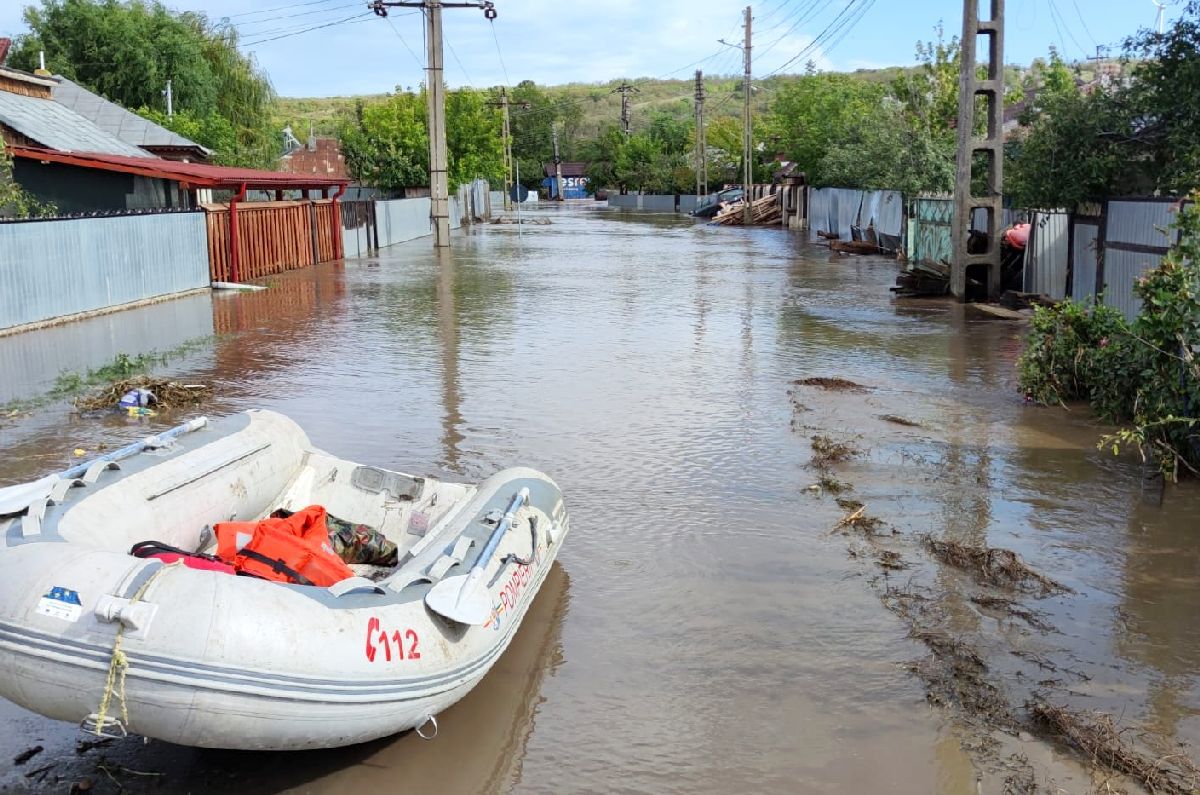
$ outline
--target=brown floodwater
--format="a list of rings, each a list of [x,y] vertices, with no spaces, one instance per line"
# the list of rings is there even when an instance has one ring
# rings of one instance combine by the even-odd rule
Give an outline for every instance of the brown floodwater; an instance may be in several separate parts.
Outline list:
[[[191,297],[66,327],[0,339],[0,362],[21,362],[0,400],[46,393],[60,371],[102,366],[117,352],[175,349],[162,370],[216,387],[211,416],[260,406],[292,415],[318,446],[350,459],[437,477],[472,480],[515,463],[544,469],[564,487],[573,533],[510,649],[474,692],[440,717],[441,735],[431,743],[409,735],[356,747],[299,755],[203,751],[132,739],[76,754],[76,731],[3,703],[2,760],[41,744],[39,755],[0,774],[5,788],[61,791],[86,777],[100,791],[343,792],[428,788],[440,792],[833,792],[960,793],[1002,786],[962,747],[965,735],[952,710],[933,709],[904,664],[926,653],[878,599],[878,570],[832,532],[845,510],[812,488],[811,435],[848,439],[863,452],[836,473],[903,544],[923,533],[1018,550],[1032,565],[1075,591],[1036,602],[1053,631],[1029,632],[970,607],[963,578],[922,561],[892,578],[919,578],[947,594],[960,632],[976,640],[1015,700],[1053,665],[1057,699],[1190,744],[1200,743],[1200,487],[1169,486],[1161,507],[1142,498],[1139,462],[1097,450],[1101,429],[1084,410],[1025,406],[1014,384],[1022,328],[947,302],[892,300],[896,263],[879,257],[837,257],[785,230],[712,227],[683,218],[577,206],[542,210],[550,226],[483,226],[455,237],[450,251],[437,257],[426,239],[398,245],[373,256],[274,277],[264,293]],[[118,416],[76,417],[60,399],[0,421],[0,484],[28,479],[69,463],[74,449],[120,444],[185,415],[161,416],[142,424]],[[1030,741],[1020,747],[1045,783],[1087,780],[1070,756]],[[864,393],[829,392],[793,384],[808,376],[838,376],[867,386]],[[909,428],[880,419],[889,413],[920,423]],[[910,541],[902,552],[917,562],[920,546]]]

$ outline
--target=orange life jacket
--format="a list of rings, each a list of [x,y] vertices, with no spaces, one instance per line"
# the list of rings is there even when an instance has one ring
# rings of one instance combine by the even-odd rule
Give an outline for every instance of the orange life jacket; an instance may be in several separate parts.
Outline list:
[[[270,580],[326,587],[353,576],[353,572],[336,553],[330,544],[325,520],[326,512],[322,506],[310,506],[285,518],[270,518],[255,522],[221,522],[214,526],[217,543],[217,556],[241,572]]]

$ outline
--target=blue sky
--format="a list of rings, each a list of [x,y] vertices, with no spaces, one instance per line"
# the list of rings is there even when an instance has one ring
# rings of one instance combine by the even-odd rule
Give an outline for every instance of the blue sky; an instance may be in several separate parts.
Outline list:
[[[600,82],[622,77],[688,77],[698,67],[709,73],[741,72],[741,52],[719,45],[717,38],[740,42],[743,0],[495,0],[499,17],[492,26],[477,9],[445,10],[446,78],[451,85],[488,86],[530,78],[546,85],[573,81]],[[421,80],[422,30],[420,13],[397,7],[387,21],[365,13],[365,0],[303,0],[290,4],[276,0],[166,0],[174,8],[205,11],[212,19],[228,18],[283,96],[322,96],[385,92],[397,86],[414,86]],[[799,71],[810,57],[823,69],[847,70],[913,63],[915,41],[930,38],[940,19],[949,35],[961,28],[961,0],[762,0],[754,4],[755,74],[770,73],[804,52],[787,71]],[[1094,55],[1096,44],[1115,44],[1138,28],[1153,26],[1156,12],[1151,0],[1007,0],[1006,63],[1027,63],[1055,46],[1071,60]],[[19,2],[0,2],[0,34],[13,36],[24,31]],[[842,16],[846,28],[825,40],[819,38],[846,8],[862,5],[863,14]],[[1168,23],[1181,11],[1178,1],[1166,10]]]

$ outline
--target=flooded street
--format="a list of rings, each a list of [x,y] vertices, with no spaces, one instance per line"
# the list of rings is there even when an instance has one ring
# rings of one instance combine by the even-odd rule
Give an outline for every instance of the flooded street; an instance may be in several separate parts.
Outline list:
[[[1034,692],[1081,710],[1101,710],[1194,748],[1200,743],[1200,487],[1169,486],[1161,508],[1142,499],[1139,463],[1096,450],[1101,432],[1085,411],[1027,407],[1015,388],[1023,328],[947,302],[894,302],[895,262],[877,257],[838,257],[784,230],[696,225],[690,218],[583,207],[541,210],[550,226],[484,226],[455,237],[450,252],[437,257],[427,238],[392,247],[373,257],[272,277],[267,292],[195,297],[0,340],[0,360],[18,374],[0,391],[0,402],[47,393],[61,371],[99,367],[119,352],[172,351],[161,370],[216,387],[210,416],[256,407],[282,411],[301,423],[317,446],[351,460],[468,482],[517,463],[547,471],[565,492],[573,531],[509,651],[475,692],[440,717],[441,735],[431,744],[410,735],[351,748],[299,755],[202,751],[131,739],[76,753],[76,730],[3,704],[5,762],[35,744],[45,750],[0,776],[7,790],[60,791],[87,777],[98,791],[340,792],[429,788],[442,792],[938,792],[1003,791],[1011,755],[1023,756],[1038,783],[1084,793],[1093,781],[1072,755],[1028,737],[1011,737],[981,754],[967,718],[928,704],[926,684],[906,666],[928,653],[909,625],[881,603],[899,586],[937,590],[947,626],[978,648],[1015,709]],[[65,401],[50,401],[0,422],[0,485],[25,480],[71,463],[72,450],[128,442],[149,432],[123,417],[73,418]],[[979,606],[970,577],[932,562],[917,539],[922,535],[1009,549],[1073,592],[1021,601],[1038,612],[1039,629]],[[836,531],[847,512],[811,463],[815,434],[850,443],[859,453],[832,469],[846,493],[881,521],[886,542]],[[794,383],[813,376],[850,379],[864,391],[833,391]],[[882,543],[904,560],[903,568],[881,568],[873,558]],[[163,428],[191,414],[155,417]]]

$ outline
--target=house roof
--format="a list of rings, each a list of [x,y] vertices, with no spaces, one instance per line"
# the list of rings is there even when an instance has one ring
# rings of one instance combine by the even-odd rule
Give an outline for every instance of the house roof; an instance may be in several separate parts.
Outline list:
[[[140,147],[158,147],[178,149],[194,149],[205,158],[211,154],[211,150],[114,103],[61,76],[54,76],[57,82],[52,91],[53,100],[87,119],[104,131],[129,144]]]
[[[69,109],[50,100],[0,91],[0,122],[18,132],[23,136],[51,149],[72,152],[87,152],[117,154],[137,158],[152,157],[149,153],[111,135]]]
[[[280,170],[300,174],[346,177],[348,174],[337,138],[321,137],[310,140],[314,148],[303,147],[285,155],[280,159]]]
[[[187,188],[220,188],[237,190],[243,185],[248,189],[317,189],[347,185],[348,178],[325,175],[298,174],[183,162],[150,157],[139,157],[94,153],[53,151],[26,147],[12,146],[7,150],[12,156],[43,162],[56,162],[86,168],[125,173],[177,181]]]
[[[584,162],[564,162],[560,163],[563,177],[585,177],[589,164]],[[551,177],[556,176],[556,168],[553,162],[543,163],[544,171],[544,176]]]

